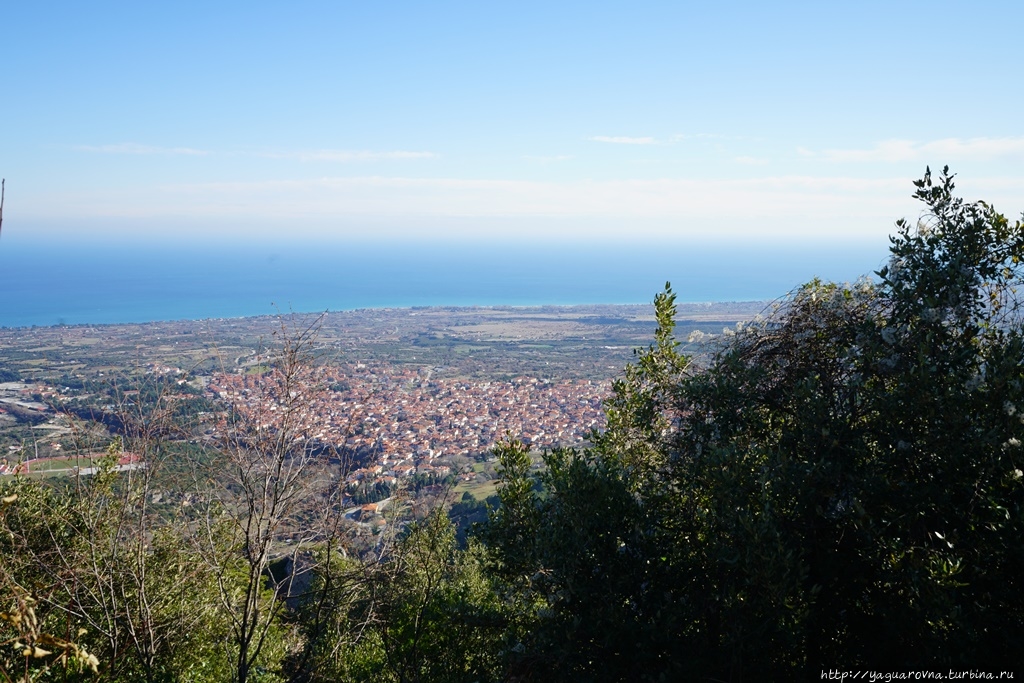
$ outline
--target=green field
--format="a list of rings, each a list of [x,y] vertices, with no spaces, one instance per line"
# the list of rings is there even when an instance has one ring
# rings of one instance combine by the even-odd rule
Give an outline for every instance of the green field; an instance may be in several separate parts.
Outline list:
[[[495,479],[484,482],[461,482],[452,489],[454,496],[454,500],[458,500],[467,491],[478,500],[484,500],[497,492],[497,485],[499,480]]]

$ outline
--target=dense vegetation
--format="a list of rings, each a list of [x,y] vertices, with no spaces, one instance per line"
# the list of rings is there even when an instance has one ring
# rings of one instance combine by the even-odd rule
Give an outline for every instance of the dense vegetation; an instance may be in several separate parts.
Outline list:
[[[512,440],[497,449],[503,475],[497,503],[465,539],[441,507],[404,524],[397,504],[379,544],[360,557],[352,555],[330,483],[290,436],[288,416],[303,404],[286,380],[303,372],[301,354],[285,351],[275,358],[285,382],[272,389],[286,418],[270,431],[260,422],[239,426],[224,455],[234,480],[155,520],[143,473],[103,472],[73,489],[59,491],[22,478],[4,482],[0,558],[4,600],[1,667],[9,678],[193,681],[782,680],[830,669],[1014,669],[1024,634],[1024,340],[1017,294],[1024,255],[1024,229],[985,204],[956,199],[947,171],[915,183],[928,211],[918,225],[899,221],[888,264],[872,278],[844,285],[814,281],[798,289],[768,315],[727,338],[700,368],[680,352],[673,334],[675,306],[670,288],[658,296],[656,341],[628,367],[608,405],[609,426],[588,449],[547,452],[538,472],[524,446]],[[482,518],[479,502],[464,498],[452,511],[458,520]]]

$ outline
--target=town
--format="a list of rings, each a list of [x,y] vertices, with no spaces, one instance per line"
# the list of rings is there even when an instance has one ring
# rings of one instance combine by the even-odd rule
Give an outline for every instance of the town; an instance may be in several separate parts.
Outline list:
[[[361,363],[348,367],[329,368],[330,375],[316,379],[332,388],[308,392],[309,406],[305,406],[297,429],[315,444],[358,455],[359,466],[346,474],[349,485],[395,484],[399,479],[417,474],[441,479],[453,473],[452,457],[483,457],[498,439],[510,434],[537,450],[583,443],[593,430],[604,428],[602,402],[610,393],[609,381],[577,380],[546,380],[525,376],[506,381],[475,382],[462,379],[432,378],[430,370],[413,370],[381,363]],[[274,415],[278,398],[262,389],[261,378],[243,374],[218,374],[207,387],[210,397],[224,401],[242,416]]]

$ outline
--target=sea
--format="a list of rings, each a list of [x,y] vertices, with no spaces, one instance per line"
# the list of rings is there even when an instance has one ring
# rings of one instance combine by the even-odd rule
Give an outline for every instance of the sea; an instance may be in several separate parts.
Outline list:
[[[777,245],[771,244],[563,244],[552,245],[418,243],[231,246],[45,244],[0,240],[0,327],[14,327],[141,322],[161,320],[228,318],[295,312],[424,306],[514,306],[648,303],[670,280],[680,302],[770,301],[778,299],[813,277],[840,282],[871,274],[885,263],[886,250],[858,244]]]

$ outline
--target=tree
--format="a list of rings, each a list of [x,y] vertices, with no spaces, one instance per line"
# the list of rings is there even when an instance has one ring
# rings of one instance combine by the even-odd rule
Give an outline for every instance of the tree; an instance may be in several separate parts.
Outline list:
[[[315,544],[334,543],[340,520],[341,490],[327,469],[327,462],[311,448],[313,416],[324,387],[324,377],[313,356],[320,319],[291,329],[282,323],[276,348],[261,351],[255,366],[266,371],[252,378],[247,408],[233,411],[220,446],[227,476],[214,472],[205,495],[210,504],[198,545],[214,573],[222,609],[230,623],[234,662],[232,678],[239,683],[247,682],[271,647],[277,648],[277,666],[298,640],[297,632],[282,621],[287,599],[294,597],[292,584],[304,553]],[[271,572],[271,562],[279,555],[289,555],[288,570],[283,576]]]
[[[8,513],[18,502],[21,494],[10,489],[37,492],[19,482],[9,489],[5,487],[0,496],[0,593],[0,647],[0,676],[9,683],[15,680],[25,683],[44,678],[55,665],[60,665],[65,675],[90,671],[97,674],[99,661],[77,641],[86,631],[80,630],[73,635],[54,635],[61,620],[37,613],[38,599],[18,581],[30,579],[19,553],[29,541],[17,531],[20,520],[11,525]]]
[[[373,630],[372,585],[374,578],[373,566],[348,557],[343,548],[325,543],[319,551],[309,588],[301,597],[298,610],[298,621],[303,638],[303,648],[290,663],[291,681],[331,681],[364,680],[370,677],[369,672],[376,672],[383,657],[379,640]]]
[[[19,609],[33,602],[46,617],[38,620],[40,633],[61,634],[62,643],[89,647],[92,662],[107,680],[173,681],[178,680],[223,680],[226,671],[218,637],[227,630],[216,609],[216,596],[211,589],[211,573],[188,541],[188,530],[179,519],[162,519],[149,504],[153,490],[148,486],[160,461],[156,448],[146,449],[140,441],[131,442],[148,467],[118,473],[114,468],[121,454],[120,440],[115,440],[91,476],[81,476],[60,486],[18,476],[3,485],[5,496],[16,498],[20,503],[3,516],[6,537],[0,547],[0,570]]]
[[[454,526],[440,506],[419,522],[411,522],[391,541],[385,541],[378,558],[361,564],[335,555],[333,563],[323,562],[316,569],[317,579],[301,612],[308,651],[296,676],[297,681],[392,681],[398,683],[422,681],[457,682],[500,680],[503,669],[507,612],[486,573],[480,544],[474,542],[464,549],[459,547]]]
[[[437,508],[420,522],[411,524],[390,555],[376,569],[373,591],[374,630],[379,638],[381,658],[373,679],[409,683],[424,681],[459,682],[498,680],[500,676],[502,633],[506,623],[500,603],[483,569],[481,549],[476,543],[465,550],[459,550],[454,527],[443,508]]]
[[[503,508],[494,514],[487,542],[499,559],[496,569],[521,597],[533,624],[520,661],[553,663],[557,678],[604,680],[677,678],[682,675],[728,680],[782,676],[834,666],[1013,667],[1024,624],[1024,478],[1021,461],[1024,342],[1017,291],[1024,257],[1024,228],[983,203],[966,203],[953,195],[953,179],[946,169],[936,182],[929,171],[915,185],[927,211],[917,226],[900,220],[888,264],[872,278],[845,285],[814,281],[798,289],[766,317],[725,338],[707,366],[699,368],[678,354],[672,335],[675,302],[669,289],[656,300],[659,327],[655,345],[639,354],[608,403],[609,426],[589,450],[546,454],[545,495],[531,494],[521,458],[506,447]]]

